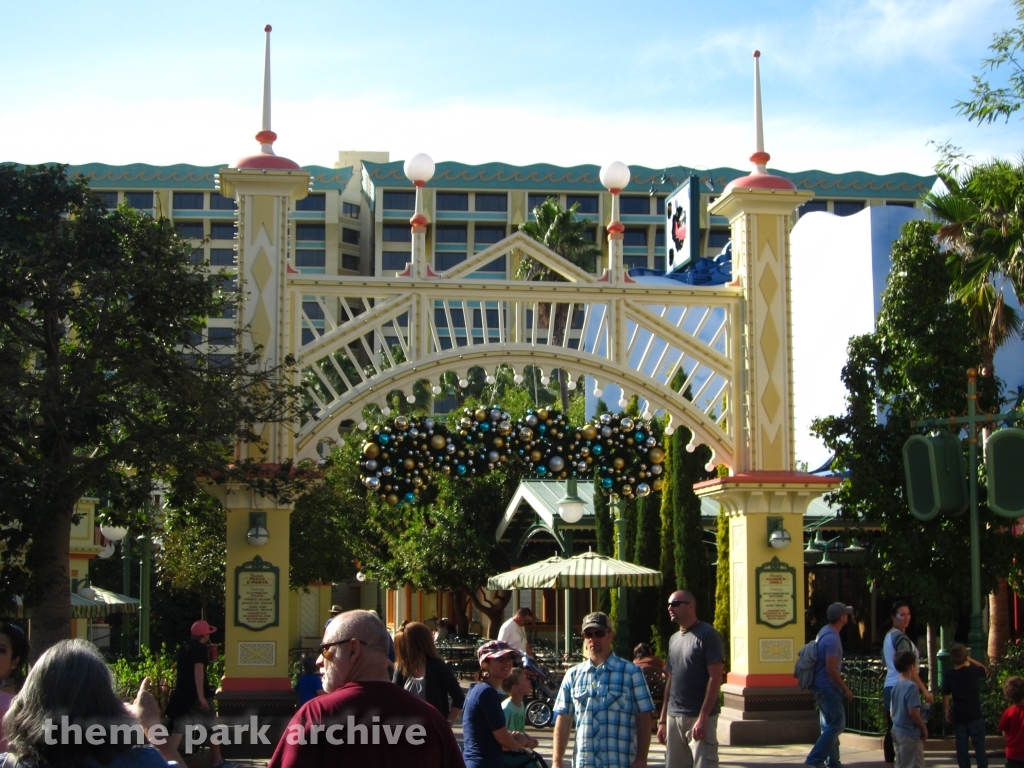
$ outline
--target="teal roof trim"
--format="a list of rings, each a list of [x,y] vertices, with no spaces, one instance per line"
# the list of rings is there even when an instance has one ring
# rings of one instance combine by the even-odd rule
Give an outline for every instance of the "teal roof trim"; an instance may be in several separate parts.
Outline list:
[[[500,163],[473,165],[446,161],[437,163],[435,174],[427,186],[442,189],[497,189],[518,188],[532,190],[586,191],[605,191],[599,180],[600,166],[582,165],[567,168],[548,164],[517,166]],[[930,190],[937,177],[900,173],[881,175],[859,172],[837,174],[816,170],[786,172],[772,169],[772,173],[792,181],[797,188],[827,197],[917,199]],[[631,166],[632,178],[624,193],[648,193],[653,183],[658,194],[668,194],[691,170],[680,166],[654,169],[640,166]],[[364,172],[372,185],[382,187],[412,187],[403,172],[403,161],[376,163],[363,161]],[[720,192],[730,182],[749,173],[731,168],[717,168],[710,171],[716,192]],[[663,174],[671,178],[667,184],[660,184]],[[696,171],[701,176],[708,172]]]
[[[215,182],[213,176],[228,164],[206,167],[183,164],[167,166],[155,166],[146,164],[110,165],[99,163],[91,163],[82,165],[68,165],[68,177],[84,176],[90,186],[99,189],[213,189]],[[352,168],[331,168],[310,165],[302,168],[312,173],[313,191],[329,189],[342,190],[347,186],[353,175]]]

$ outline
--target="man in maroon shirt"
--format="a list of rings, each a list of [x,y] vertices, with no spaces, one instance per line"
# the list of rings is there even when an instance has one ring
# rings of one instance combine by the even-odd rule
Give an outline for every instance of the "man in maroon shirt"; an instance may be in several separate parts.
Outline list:
[[[451,727],[436,709],[390,681],[387,674],[389,635],[385,626],[374,612],[356,610],[343,613],[331,621],[326,630],[317,665],[323,668],[323,686],[328,695],[317,697],[303,705],[292,719],[276,748],[268,768],[326,768],[336,766],[357,766],[368,768],[418,767],[427,768],[466,768]]]

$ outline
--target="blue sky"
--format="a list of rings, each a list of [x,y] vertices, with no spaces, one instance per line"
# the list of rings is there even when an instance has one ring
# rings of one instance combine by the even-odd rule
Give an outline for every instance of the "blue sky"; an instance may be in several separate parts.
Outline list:
[[[4,44],[0,52],[0,157],[4,160],[213,165],[255,151],[262,89],[263,24],[273,24],[274,118],[278,152],[304,164],[333,165],[338,150],[387,150],[395,160],[423,150],[438,160],[603,164],[611,159],[657,167],[672,164],[744,167],[753,148],[751,51],[761,49],[766,145],[777,169],[930,173],[936,154],[927,142],[951,140],[979,156],[1016,155],[1024,146],[1021,121],[982,127],[968,124],[951,106],[966,95],[994,32],[1015,23],[1009,0],[894,0],[890,2],[780,2],[558,3],[255,2],[97,3],[0,0]]]

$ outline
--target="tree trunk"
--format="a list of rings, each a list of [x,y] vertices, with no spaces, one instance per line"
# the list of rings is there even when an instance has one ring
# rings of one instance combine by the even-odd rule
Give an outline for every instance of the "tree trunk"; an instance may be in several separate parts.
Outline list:
[[[31,613],[30,637],[31,645],[30,659],[33,663],[43,652],[61,640],[70,639],[72,635],[69,561],[70,537],[75,500],[58,505],[64,508],[55,510],[33,531],[32,542],[26,558],[26,565],[39,585],[38,598],[30,601]]]
[[[511,591],[505,590],[495,591],[495,601],[485,603],[475,591],[469,593],[473,603],[479,611],[488,618],[487,636],[491,639],[496,639],[502,622],[505,608],[510,601],[512,596]]]
[[[467,608],[470,601],[467,589],[459,588],[452,592],[453,608],[453,615],[449,617],[456,624],[456,634],[462,636],[469,634],[469,621]]]
[[[1010,633],[1009,628],[1009,598],[1007,581],[999,576],[997,589],[989,595],[989,617],[988,656],[990,660],[1001,658],[1005,655]]]

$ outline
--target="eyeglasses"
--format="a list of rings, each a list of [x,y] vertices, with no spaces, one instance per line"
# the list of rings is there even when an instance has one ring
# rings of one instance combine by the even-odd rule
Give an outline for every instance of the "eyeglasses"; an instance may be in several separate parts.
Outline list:
[[[682,604],[689,605],[691,604],[691,601],[681,600],[675,600],[668,603],[669,607],[677,607]]]
[[[583,632],[583,636],[588,639],[602,639],[608,634],[608,630],[598,629],[588,629]]]
[[[323,655],[325,659],[329,658],[329,649],[333,646],[346,644],[357,638],[351,637],[349,638],[329,643],[321,643],[320,645],[321,655]],[[361,640],[357,640],[361,645],[366,646],[368,642]]]

